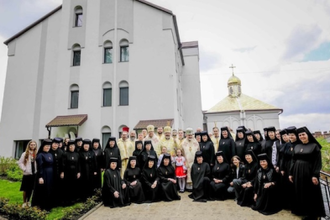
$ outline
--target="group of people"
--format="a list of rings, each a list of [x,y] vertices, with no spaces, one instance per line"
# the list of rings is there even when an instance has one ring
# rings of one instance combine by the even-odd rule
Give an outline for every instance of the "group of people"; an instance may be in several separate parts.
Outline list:
[[[37,154],[37,145],[36,141],[30,141],[25,152],[22,156],[19,163],[24,173],[21,189],[23,193],[24,204],[28,204],[33,188],[32,205],[47,209],[63,204],[71,204],[79,200],[83,200],[92,195],[96,189],[102,188],[102,198],[105,206],[113,207],[124,206],[135,203],[181,200],[178,192],[182,193],[186,191],[190,192],[189,196],[193,201],[202,202],[218,200],[233,199],[241,206],[247,206],[266,215],[273,214],[284,208],[291,210],[293,214],[306,217],[306,219],[315,219],[325,215],[319,179],[321,164],[321,146],[306,127],[299,128],[291,127],[281,130],[277,130],[273,127],[264,128],[264,138],[259,131],[251,131],[242,126],[238,127],[236,131],[236,139],[232,138],[232,131],[227,127],[218,128],[214,127],[211,135],[206,132],[189,128],[185,130],[172,130],[169,126],[158,128],[156,135],[154,125],[150,125],[135,138],[135,132],[128,133],[128,127],[123,130],[120,140],[111,136],[103,150],[98,139],[83,139],[69,140],[59,148],[60,139],[44,140]],[[103,172],[103,185],[101,181],[101,176]]]

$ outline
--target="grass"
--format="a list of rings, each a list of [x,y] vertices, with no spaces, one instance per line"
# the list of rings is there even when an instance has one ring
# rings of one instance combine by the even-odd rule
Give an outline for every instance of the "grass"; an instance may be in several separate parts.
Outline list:
[[[14,182],[6,180],[0,179],[0,193],[1,197],[7,198],[9,199],[9,203],[14,204],[22,204],[23,202],[23,192],[20,191],[21,182]]]
[[[22,197],[23,192],[20,191],[21,182],[15,182],[2,179],[0,179],[0,193],[1,197],[8,198],[10,204],[16,204],[21,205],[23,202],[23,195]],[[50,213],[47,216],[47,220],[58,220],[63,218],[66,212],[73,208],[77,207],[82,205],[82,203],[78,203],[74,205],[67,207],[58,207],[51,209]]]

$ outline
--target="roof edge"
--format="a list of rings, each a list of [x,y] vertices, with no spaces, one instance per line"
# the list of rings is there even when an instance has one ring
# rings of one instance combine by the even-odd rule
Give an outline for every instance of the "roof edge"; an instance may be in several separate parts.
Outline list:
[[[36,21],[34,22],[30,25],[19,32],[4,42],[5,45],[7,45],[12,41],[22,35],[26,32],[31,29],[38,24],[55,13],[61,9],[62,7],[62,5],[59,6],[47,14]]]
[[[141,3],[145,4],[154,8],[160,10],[169,14],[173,15],[172,11],[158,5],[152,3],[145,0],[135,0]]]
[[[266,111],[278,111],[280,115],[282,112],[283,114],[283,109],[275,108],[277,109],[253,109],[243,110],[246,112],[250,112],[257,111],[255,112]],[[241,110],[233,110],[229,111],[223,111],[209,112],[207,111],[203,114],[211,114],[224,113],[237,112],[241,112]]]

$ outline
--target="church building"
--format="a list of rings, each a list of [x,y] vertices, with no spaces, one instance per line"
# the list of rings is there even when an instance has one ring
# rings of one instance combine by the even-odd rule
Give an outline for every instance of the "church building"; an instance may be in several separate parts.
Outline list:
[[[248,129],[254,130],[258,130],[262,131],[264,127],[274,126],[279,129],[279,116],[284,110],[263,102],[259,100],[249,96],[242,93],[241,81],[233,72],[227,83],[228,91],[228,96],[223,99],[218,103],[214,106],[208,110],[204,112],[204,128],[210,132],[212,132],[213,127],[217,126],[216,127],[220,128],[226,126],[232,129],[234,133],[235,133],[238,126],[244,126]],[[234,68],[233,66],[230,68]]]
[[[90,139],[99,138],[104,146],[110,136],[119,137],[122,128],[128,126],[132,131],[141,121],[157,122],[159,126],[170,124],[172,128],[201,127],[203,123],[200,83],[198,41],[181,42],[176,16],[170,10],[143,0],[64,0],[63,4],[4,42],[8,47],[8,61],[0,129],[0,156],[19,157],[29,140],[33,139],[40,143],[43,138],[66,137],[73,139],[77,136]]]

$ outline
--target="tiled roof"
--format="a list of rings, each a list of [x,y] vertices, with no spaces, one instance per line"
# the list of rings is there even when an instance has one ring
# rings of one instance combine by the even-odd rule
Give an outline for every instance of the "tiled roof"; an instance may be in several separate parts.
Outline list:
[[[69,126],[80,126],[87,120],[88,116],[87,114],[83,114],[79,115],[75,115],[59,116],[56,117],[45,126],[47,127],[52,127]]]
[[[251,97],[244,94],[242,94],[238,97],[234,97],[228,96],[222,100],[206,112],[208,113],[227,112],[234,111],[238,111],[245,110],[243,111],[250,110],[279,110],[277,111],[281,112],[284,110],[263,102],[257,99]]]
[[[134,128],[135,130],[140,129],[146,129],[148,125],[153,125],[155,128],[160,127],[164,127],[168,125],[171,126],[173,125],[174,119],[157,119],[155,120],[140,120]]]

